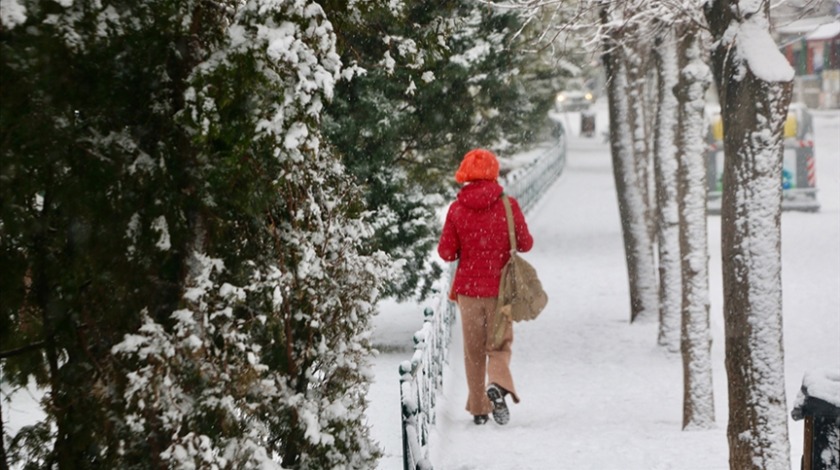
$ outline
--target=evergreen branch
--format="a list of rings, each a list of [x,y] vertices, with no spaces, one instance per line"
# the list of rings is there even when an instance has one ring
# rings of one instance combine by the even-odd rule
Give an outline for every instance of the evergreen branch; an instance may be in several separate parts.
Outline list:
[[[4,351],[0,351],[0,359],[6,359],[20,355],[21,355],[36,349],[42,349],[45,345],[45,340],[41,340],[30,344],[16,348]]]

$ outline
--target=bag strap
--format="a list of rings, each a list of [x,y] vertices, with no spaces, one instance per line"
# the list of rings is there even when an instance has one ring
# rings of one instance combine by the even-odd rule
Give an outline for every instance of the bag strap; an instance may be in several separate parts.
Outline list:
[[[517,247],[516,240],[512,210],[510,201],[507,195],[503,193],[502,200],[505,208],[510,244],[512,254],[517,251]]]

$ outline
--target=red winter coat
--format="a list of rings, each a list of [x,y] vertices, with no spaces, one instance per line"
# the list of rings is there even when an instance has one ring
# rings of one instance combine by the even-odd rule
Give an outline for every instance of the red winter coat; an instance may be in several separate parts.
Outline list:
[[[505,211],[501,196],[504,190],[496,181],[486,180],[479,180],[470,183],[463,187],[448,211],[438,247],[438,254],[446,261],[460,260],[450,296],[463,295],[473,297],[496,297],[498,293],[501,270],[510,257],[510,245]],[[532,248],[533,242],[522,212],[516,200],[510,197],[518,251],[527,252]]]

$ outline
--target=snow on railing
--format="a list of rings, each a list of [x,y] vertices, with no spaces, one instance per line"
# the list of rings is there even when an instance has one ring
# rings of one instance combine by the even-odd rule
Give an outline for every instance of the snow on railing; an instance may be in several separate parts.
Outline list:
[[[435,422],[436,391],[442,386],[444,365],[448,363],[452,324],[455,320],[455,304],[448,299],[448,289],[444,288],[434,299],[435,308],[425,308],[423,327],[414,334],[415,349],[411,360],[402,362],[399,367],[402,423],[403,458],[404,470],[432,470],[428,446],[431,429]],[[501,183],[507,193],[516,198],[525,213],[532,207],[562,173],[565,164],[566,150],[565,134],[561,134],[556,142],[530,164],[507,174]],[[456,268],[454,262],[440,280],[440,285],[449,287]]]
[[[451,326],[455,319],[455,305],[443,294],[436,297],[438,305],[436,309],[427,308],[424,312],[425,318],[423,326],[414,336],[415,350],[411,360],[400,363],[400,388],[402,419],[403,460],[405,470],[431,470],[432,466],[428,458],[428,445],[431,428],[435,421],[436,390],[442,386],[444,364],[448,361],[448,351],[451,334]],[[454,271],[449,269],[441,285],[448,285],[448,281]]]
[[[565,165],[566,153],[566,136],[561,133],[556,142],[531,164],[508,173],[502,183],[507,193],[516,198],[524,213],[530,210],[549,187],[561,174]]]

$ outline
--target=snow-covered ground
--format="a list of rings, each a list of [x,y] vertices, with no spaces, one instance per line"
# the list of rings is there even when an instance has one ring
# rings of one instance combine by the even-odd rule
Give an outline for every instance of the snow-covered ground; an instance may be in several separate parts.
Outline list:
[[[680,355],[667,354],[656,346],[656,322],[630,325],[625,264],[609,150],[601,135],[608,122],[603,102],[596,108],[598,138],[571,137],[565,173],[527,216],[536,246],[526,257],[537,267],[550,298],[549,307],[537,321],[516,325],[512,370],[523,402],[511,406],[512,422],[503,428],[492,423],[477,428],[464,408],[466,397],[460,325],[456,322],[449,364],[439,396],[436,428],[431,441],[432,460],[437,470],[500,469],[649,469],[702,470],[728,469],[726,372],[724,367],[720,235],[720,217],[709,216],[711,312],[717,427],[707,431],[681,432],[682,370]],[[782,217],[783,292],[786,398],[791,409],[805,371],[821,368],[840,369],[840,111],[814,111],[820,211],[816,213],[785,212]],[[368,414],[374,435],[386,452],[379,469],[402,469],[398,375],[398,363],[410,357],[411,335],[421,326],[423,305],[384,303],[376,321],[375,341],[382,351],[376,361]],[[803,423],[789,420],[792,468],[798,470],[803,441]],[[579,114],[571,113],[564,117],[573,134],[577,133]]]
[[[680,356],[666,354],[656,347],[656,324],[630,324],[625,264],[609,152],[601,134],[608,122],[604,105],[597,108],[597,138],[571,137],[565,172],[527,216],[536,244],[527,258],[535,264],[550,297],[549,307],[536,322],[517,324],[512,367],[522,402],[511,407],[512,419],[507,426],[488,425],[476,427],[464,409],[466,394],[459,322],[455,326],[450,362],[438,404],[437,426],[432,438],[432,456],[436,470],[485,470],[532,469],[711,470],[728,468],[726,434],[727,404],[724,362],[720,244],[720,217],[709,217],[711,308],[717,429],[697,432],[681,432],[682,373]],[[805,371],[820,368],[840,368],[840,111],[814,112],[820,210],[816,213],[783,213],[783,287],[787,404],[792,408]],[[385,454],[378,468],[388,470],[402,469],[398,364],[411,357],[412,335],[422,324],[424,305],[384,302],[375,323],[375,343],[381,352],[374,364],[375,379],[370,390],[369,423]],[[41,417],[36,398],[25,392],[16,394],[12,402],[2,404],[8,432]],[[802,422],[789,421],[793,469],[797,469],[803,441]],[[577,133],[579,114],[571,113],[563,117],[573,134]]]

